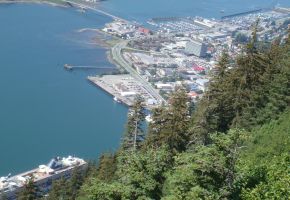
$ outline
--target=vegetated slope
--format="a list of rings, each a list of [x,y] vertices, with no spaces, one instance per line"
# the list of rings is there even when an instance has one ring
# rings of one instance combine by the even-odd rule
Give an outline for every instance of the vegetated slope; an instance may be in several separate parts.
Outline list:
[[[96,169],[86,177],[84,185],[77,191],[79,199],[98,199],[102,200],[117,199],[164,199],[169,200],[190,199],[289,199],[289,163],[289,138],[290,66],[290,38],[283,42],[279,41],[274,42],[269,49],[259,49],[256,37],[256,31],[254,30],[252,39],[246,47],[244,52],[235,60],[231,60],[225,52],[220,61],[218,70],[208,90],[201,101],[196,105],[193,114],[189,117],[190,107],[185,90],[179,87],[170,99],[168,107],[160,107],[153,111],[153,122],[149,126],[147,135],[141,125],[144,121],[142,105],[138,99],[133,108],[132,114],[128,119],[127,130],[120,149],[115,155],[102,155]],[[52,193],[59,190],[55,189],[50,192]]]
[[[226,134],[211,135],[212,139],[211,145],[203,146],[198,147],[195,151],[189,151],[179,154],[175,160],[174,166],[165,183],[165,191],[166,199],[285,199],[289,199],[290,195],[289,186],[290,188],[290,173],[289,169],[290,159],[290,111],[285,111],[278,120],[274,120],[248,133],[242,131],[232,130]]]
[[[247,144],[247,148],[242,152],[241,159],[238,165],[240,178],[239,183],[239,187],[242,188],[242,199],[290,199],[290,168],[289,170],[290,159],[290,109],[281,115],[279,119],[271,122],[257,129],[252,132],[252,137]]]

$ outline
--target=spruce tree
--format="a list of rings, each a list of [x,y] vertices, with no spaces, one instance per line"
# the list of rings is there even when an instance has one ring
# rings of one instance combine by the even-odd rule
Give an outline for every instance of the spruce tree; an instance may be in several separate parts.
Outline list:
[[[55,180],[52,184],[52,187],[48,195],[47,200],[67,200],[71,199],[70,196],[70,192],[71,192],[69,187],[68,182],[65,178],[61,177],[59,180]]]
[[[232,99],[229,80],[231,75],[229,67],[231,63],[230,62],[230,58],[227,52],[224,51],[221,56],[217,66],[216,65],[217,70],[214,77],[212,79],[209,86],[202,99],[197,104],[197,108],[193,115],[192,125],[190,129],[190,144],[199,144],[201,143],[206,144],[210,142],[209,133],[216,131],[224,132],[224,131],[228,130],[230,124],[233,117],[233,112],[230,106],[228,106],[232,104]]]
[[[84,179],[84,177],[81,170],[76,168],[72,171],[71,178],[67,181],[68,183],[69,193],[69,197],[71,200],[75,200],[77,198],[78,192],[83,183]]]
[[[122,148],[125,150],[131,150],[135,151],[135,150],[140,148],[141,146],[141,142],[144,140],[145,136],[144,128],[145,118],[145,114],[144,101],[142,97],[140,96],[136,96],[135,99],[134,103],[128,116],[128,120],[127,124],[126,131],[123,141]]]
[[[34,178],[35,177],[31,176],[24,185],[22,189],[18,195],[17,194],[17,199],[20,200],[35,200],[40,198],[40,193],[38,188],[35,184],[34,182]]]
[[[115,154],[111,154],[107,153],[109,154],[102,154],[99,160],[97,171],[97,177],[101,180],[105,182],[107,182],[111,181],[114,177],[115,172],[117,167],[116,165],[117,165],[116,155]]]
[[[147,142],[145,145],[150,146],[156,147],[160,147],[165,144],[169,146],[172,152],[179,152],[185,150],[186,146],[188,142],[188,131],[190,118],[189,111],[189,99],[184,88],[180,87],[175,90],[171,96],[169,100],[169,104],[168,108],[158,108],[154,110],[152,118],[153,122],[150,124]]]
[[[144,146],[143,144],[144,149],[152,148],[156,148],[159,147],[161,142],[159,138],[161,130],[166,126],[167,119],[168,115],[168,110],[163,104],[162,106],[155,108],[152,110],[152,114],[151,116],[152,120],[149,124],[148,129],[148,135],[146,139]]]
[[[8,200],[7,195],[4,193],[0,193],[0,200]]]

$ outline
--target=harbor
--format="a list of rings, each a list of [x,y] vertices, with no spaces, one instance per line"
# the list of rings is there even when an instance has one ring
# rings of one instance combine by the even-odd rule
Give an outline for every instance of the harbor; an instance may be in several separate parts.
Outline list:
[[[3,94],[1,98],[1,132],[6,133],[1,136],[1,141],[6,141],[0,146],[2,160],[7,162],[1,166],[1,176],[11,171],[14,175],[26,169],[30,169],[37,163],[49,158],[57,152],[77,154],[86,158],[92,158],[109,149],[113,149],[118,147],[126,118],[127,110],[125,106],[116,105],[112,106],[112,100],[119,101],[122,96],[118,91],[112,97],[90,85],[85,80],[88,74],[96,78],[98,74],[90,74],[94,71],[100,72],[102,70],[86,70],[83,66],[92,67],[99,64],[105,66],[109,64],[100,61],[106,58],[105,50],[97,50],[82,44],[67,45],[68,43],[77,41],[70,38],[71,34],[86,27],[102,28],[113,19],[84,8],[85,13],[78,12],[77,8],[63,9],[37,4],[13,4],[9,1],[10,5],[1,7],[1,18],[10,20],[1,20],[2,27],[7,27],[1,31],[3,58],[1,62],[1,90]],[[122,56],[127,56],[129,63],[131,58],[140,61],[133,67],[142,73],[135,73],[135,77],[144,80],[148,77],[156,83],[149,82],[157,90],[163,93],[171,92],[175,85],[174,79],[176,74],[185,77],[190,87],[192,97],[201,96],[206,84],[206,78],[202,73],[208,69],[207,62],[201,62],[198,57],[188,57],[188,61],[182,57],[178,57],[186,47],[181,40],[176,42],[165,41],[155,47],[168,52],[177,58],[178,63],[166,64],[163,58],[158,58],[154,52],[149,57],[146,49],[152,40],[144,40],[144,45],[134,44],[131,48],[138,45],[144,48],[143,52],[122,51]],[[159,18],[163,21],[162,16],[175,15],[177,19],[184,19],[178,22],[173,18],[173,24],[168,23],[160,27],[175,33],[180,26],[185,30],[195,30],[196,22],[189,23],[186,17],[192,14],[205,17],[217,17],[221,15],[219,11],[223,9],[228,15],[234,6],[228,4],[217,9],[207,6],[207,10],[200,9],[199,3],[189,1],[185,11],[179,6],[173,10],[179,9],[179,13],[174,13],[169,10],[164,13],[159,13],[160,6],[144,8],[144,14],[133,19],[144,24],[150,19]],[[222,46],[230,43],[229,34],[220,35],[211,34],[211,38],[215,41],[206,53],[217,59]],[[140,7],[141,2],[120,7],[121,3],[117,1],[111,4],[117,4],[120,11],[116,15],[126,19],[130,19],[130,8],[137,6],[135,10]],[[142,38],[147,31],[146,29],[138,28],[134,36]],[[75,71],[71,73],[63,69],[64,63],[69,63]],[[167,66],[173,66],[180,63],[184,66],[173,68],[158,68],[161,64]],[[241,3],[237,12],[247,9],[248,5]],[[233,20],[228,23],[250,24],[242,20]],[[147,68],[141,68],[151,60],[151,56],[154,62]],[[115,54],[113,58],[121,63],[122,57]],[[113,13],[113,10],[105,9],[113,5],[107,4],[102,9]],[[235,50],[229,54],[234,54],[238,49],[233,45],[229,46]],[[284,13],[288,13],[287,8],[278,8]],[[151,1],[153,6],[163,1]],[[37,18],[26,13],[38,13]],[[22,48],[32,46],[37,48],[37,52],[32,48]],[[5,152],[14,145],[13,151]],[[159,63],[156,68],[154,64],[156,59]],[[9,55],[20,55],[15,59]],[[114,127],[111,120],[114,116]],[[19,38],[19,30],[23,30]],[[52,150],[51,143],[56,147]],[[119,53],[117,47],[114,52]],[[128,38],[132,36],[129,31]],[[173,47],[177,52],[172,52]],[[24,23],[18,23],[21,19]],[[35,151],[36,147],[40,151]]]

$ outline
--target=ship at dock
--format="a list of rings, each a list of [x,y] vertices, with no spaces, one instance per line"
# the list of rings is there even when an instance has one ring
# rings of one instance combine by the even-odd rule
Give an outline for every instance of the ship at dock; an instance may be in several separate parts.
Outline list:
[[[0,177],[0,196],[3,195],[9,200],[17,200],[17,195],[23,188],[28,181],[33,177],[34,183],[43,194],[47,194],[51,188],[53,181],[57,180],[61,178],[69,179],[71,176],[73,171],[76,170],[83,172],[87,169],[87,162],[80,158],[71,156],[66,157],[56,157],[52,159],[47,165],[41,165],[37,168],[14,176],[9,175],[5,177]]]

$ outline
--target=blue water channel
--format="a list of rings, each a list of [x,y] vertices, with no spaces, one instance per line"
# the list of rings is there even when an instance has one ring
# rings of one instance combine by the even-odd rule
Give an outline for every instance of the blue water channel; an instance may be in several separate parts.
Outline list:
[[[104,70],[76,70],[71,72],[64,70],[63,65],[67,63],[74,65],[109,66],[114,67],[107,61],[104,49],[92,44],[90,33],[81,34],[76,31],[86,27],[97,28],[101,27],[112,19],[99,15],[90,13],[82,14],[74,9],[56,8],[45,5],[23,4],[11,4],[9,5],[0,5],[0,176],[23,171],[36,167],[40,164],[45,164],[54,156],[74,155],[85,158],[96,159],[101,152],[112,151],[118,147],[126,119],[127,108],[114,102],[111,97],[87,81],[86,76],[104,72]]]
[[[149,18],[158,17],[177,17],[200,16],[210,18],[219,18],[224,15],[228,15],[240,12],[243,12],[260,8],[268,8],[272,7],[276,5],[281,6],[290,6],[290,0],[106,0],[101,4],[101,8],[116,15],[127,19],[136,21],[141,23],[145,23]]]
[[[30,169],[46,162],[53,156],[59,156],[74,155],[89,159],[95,159],[103,152],[112,151],[118,148],[126,120],[127,108],[114,102],[111,96],[89,83],[86,79],[87,76],[104,72],[104,70],[77,70],[69,72],[62,68],[65,63],[75,65],[108,66],[114,68],[106,59],[106,50],[91,42],[95,33],[78,33],[77,30],[84,28],[99,28],[112,19],[95,13],[87,12],[83,14],[75,9],[61,8],[38,4],[7,4],[0,6],[0,176],[10,173],[15,173]],[[221,17],[221,10],[224,10],[224,14],[231,14],[262,7],[267,7],[279,3],[290,7],[290,0],[267,1],[263,0],[140,0],[108,0],[101,3],[101,8],[118,16],[143,23],[153,17],[188,16]]]

